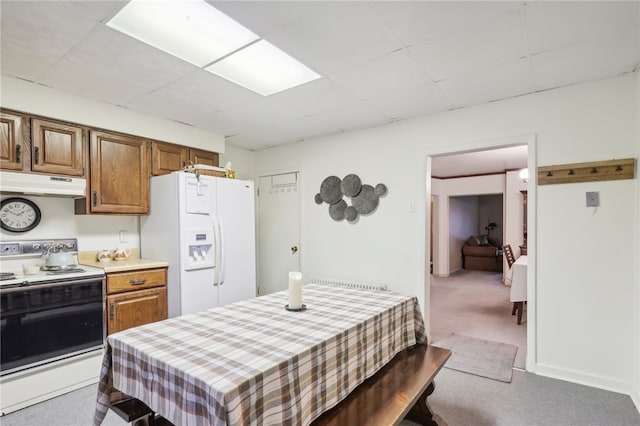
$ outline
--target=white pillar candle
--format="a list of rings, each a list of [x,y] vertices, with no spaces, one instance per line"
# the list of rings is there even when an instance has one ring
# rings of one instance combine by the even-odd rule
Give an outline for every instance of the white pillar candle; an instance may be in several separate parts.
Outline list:
[[[302,276],[301,272],[289,272],[289,309],[302,309]]]

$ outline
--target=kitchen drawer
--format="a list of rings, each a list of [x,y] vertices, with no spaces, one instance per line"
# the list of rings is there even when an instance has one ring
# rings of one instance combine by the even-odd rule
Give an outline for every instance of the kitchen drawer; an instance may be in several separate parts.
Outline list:
[[[110,294],[161,286],[165,286],[167,282],[167,268],[157,268],[155,269],[150,269],[131,271],[127,272],[109,273],[107,275],[107,293]]]

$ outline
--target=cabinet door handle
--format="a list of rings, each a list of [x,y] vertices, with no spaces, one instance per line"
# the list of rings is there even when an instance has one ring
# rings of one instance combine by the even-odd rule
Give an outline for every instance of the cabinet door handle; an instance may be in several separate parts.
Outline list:
[[[132,285],[139,285],[143,284],[148,280],[145,278],[136,278],[138,279],[133,279],[129,280],[129,283]]]
[[[39,164],[39,147],[35,147],[34,160],[34,161],[36,165]]]
[[[109,316],[110,320],[113,320],[115,316],[115,303],[111,303],[109,309]]]
[[[97,196],[97,191],[93,191],[93,205],[94,207],[97,206],[97,200],[98,194]]]
[[[16,163],[21,163],[21,145],[17,144],[15,148],[16,158]]]

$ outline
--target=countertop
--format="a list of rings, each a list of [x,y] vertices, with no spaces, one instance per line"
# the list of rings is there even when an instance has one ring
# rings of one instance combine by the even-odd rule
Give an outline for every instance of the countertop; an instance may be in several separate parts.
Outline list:
[[[168,267],[169,263],[166,261],[153,259],[139,258],[137,249],[133,249],[131,254],[126,260],[122,261],[113,260],[108,262],[102,262],[97,260],[98,251],[90,251],[78,253],[78,263],[85,265],[104,269],[105,273],[123,272],[155,268]]]

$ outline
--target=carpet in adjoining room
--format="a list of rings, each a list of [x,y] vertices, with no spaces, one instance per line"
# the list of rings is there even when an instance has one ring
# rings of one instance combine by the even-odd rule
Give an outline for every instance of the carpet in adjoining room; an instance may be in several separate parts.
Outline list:
[[[510,383],[512,379],[512,369],[518,346],[485,340],[453,333],[450,337],[435,343],[432,345],[444,348],[451,349],[453,353],[451,357],[443,367],[463,372],[504,382]]]

